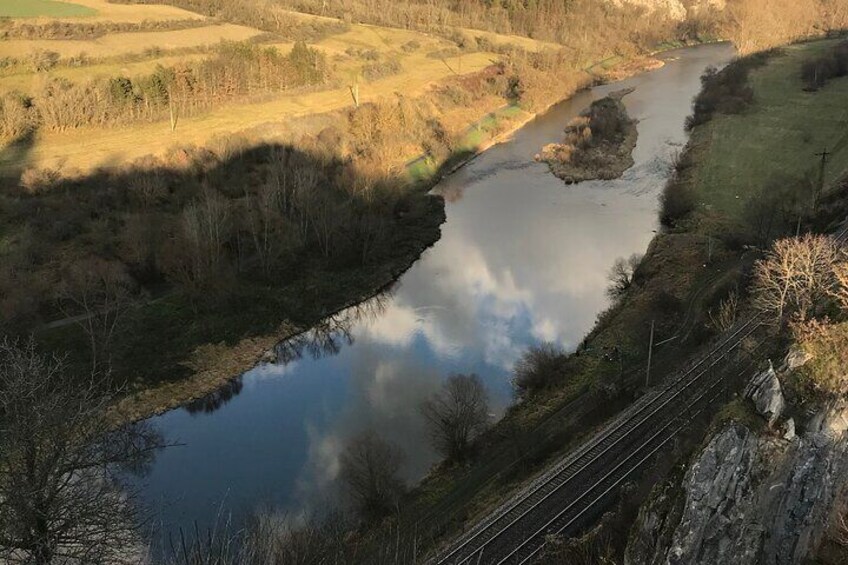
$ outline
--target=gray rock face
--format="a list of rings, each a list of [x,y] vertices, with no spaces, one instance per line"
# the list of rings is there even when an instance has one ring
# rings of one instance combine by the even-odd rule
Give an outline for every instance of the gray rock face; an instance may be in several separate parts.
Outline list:
[[[790,441],[796,437],[796,430],[795,423],[793,418],[789,418],[784,425],[783,432],[784,430],[783,439]]]
[[[772,366],[771,362],[769,362],[769,368],[761,373],[755,376],[747,386],[744,392],[745,398],[750,398],[753,402],[758,412],[768,420],[771,427],[780,417],[785,407],[785,402],[780,382]]]
[[[812,355],[804,351],[799,347],[793,347],[786,356],[784,360],[784,364],[788,370],[794,370],[803,366],[812,359]]]
[[[627,550],[625,563],[629,565],[706,565],[721,564],[746,565],[797,565],[803,563],[819,545],[837,501],[848,485],[848,403],[840,402],[829,406],[820,412],[804,434],[787,441],[757,436],[740,424],[731,424],[715,436],[689,469],[677,495],[683,509],[675,513],[671,504],[643,508]]]
[[[672,539],[665,563],[669,565],[678,565],[702,563],[721,563],[726,555],[735,555],[735,563],[742,565],[755,562],[759,531],[745,528],[746,511],[750,506],[754,496],[752,473],[757,455],[758,439],[744,426],[731,425],[713,439],[692,467],[686,477],[686,501],[683,515]]]

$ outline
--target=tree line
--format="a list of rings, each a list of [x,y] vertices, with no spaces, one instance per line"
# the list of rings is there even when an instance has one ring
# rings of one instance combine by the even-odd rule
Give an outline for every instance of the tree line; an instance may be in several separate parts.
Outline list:
[[[140,22],[110,22],[106,21],[92,22],[82,22],[52,21],[44,23],[28,23],[18,20],[0,19],[0,40],[88,40],[100,38],[108,34],[180,30],[208,26],[210,22],[201,18],[186,18],[166,20],[144,20]]]
[[[244,42],[223,42],[212,57],[198,61],[181,63],[170,67],[159,66],[148,75],[133,79],[123,76],[78,83],[56,77],[47,78],[33,94],[7,93],[0,100],[0,137],[15,139],[32,129],[63,130],[85,126],[104,126],[165,119],[188,114],[236,98],[263,92],[278,92],[299,87],[322,84],[328,79],[328,68],[324,54],[301,43],[296,43],[290,53],[282,54],[277,49]]]
[[[349,28],[348,22],[340,21],[309,19],[300,17],[284,9],[280,3],[269,0],[170,0],[165,3],[207,16],[269,32],[287,40],[316,42],[325,37],[346,32]],[[161,4],[160,0],[112,0],[117,3],[130,4]]]

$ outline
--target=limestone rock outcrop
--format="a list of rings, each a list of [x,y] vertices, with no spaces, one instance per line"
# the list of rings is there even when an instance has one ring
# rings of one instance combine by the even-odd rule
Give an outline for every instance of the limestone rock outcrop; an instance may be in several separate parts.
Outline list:
[[[691,465],[675,494],[667,487],[642,508],[627,549],[625,563],[629,565],[709,565],[720,563],[739,565],[799,565],[812,556],[827,531],[833,513],[848,486],[848,401],[828,404],[809,422],[805,431],[788,441],[767,433],[759,435],[739,423],[730,424],[715,435]]]
[[[752,400],[758,412],[768,421],[771,427],[780,417],[785,409],[785,401],[780,382],[770,361],[769,368],[753,378],[747,386],[744,392],[744,397]]]

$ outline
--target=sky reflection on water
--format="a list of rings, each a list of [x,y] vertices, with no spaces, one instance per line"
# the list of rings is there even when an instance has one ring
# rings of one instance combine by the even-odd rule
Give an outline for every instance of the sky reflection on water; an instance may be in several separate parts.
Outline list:
[[[169,440],[185,444],[162,452],[144,482],[144,498],[153,505],[166,530],[206,528],[231,513],[236,522],[258,506],[273,506],[297,514],[325,506],[336,498],[339,457],[346,437],[370,427],[406,451],[404,474],[411,481],[421,477],[435,461],[417,407],[451,372],[478,373],[486,384],[496,416],[511,403],[510,368],[528,345],[551,340],[570,350],[578,344],[608,304],[605,294],[607,274],[615,259],[644,251],[656,228],[657,197],[667,177],[671,157],[686,143],[682,125],[706,65],[725,63],[733,54],[728,45],[713,45],[673,53],[666,68],[618,84],[596,88],[559,105],[518,132],[511,142],[491,149],[435,188],[449,200],[441,240],[426,252],[387,295],[337,317],[293,347],[284,345],[278,350],[280,362],[255,368],[210,400],[153,419]],[[543,145],[559,139],[565,123],[596,98],[628,85],[637,89],[624,100],[632,116],[640,120],[634,167],[618,180],[566,186],[531,158]]]

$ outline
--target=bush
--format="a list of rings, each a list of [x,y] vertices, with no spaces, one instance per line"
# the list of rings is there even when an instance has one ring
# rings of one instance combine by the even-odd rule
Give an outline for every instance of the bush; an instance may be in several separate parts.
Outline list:
[[[672,178],[661,195],[660,198],[660,220],[663,226],[671,228],[676,227],[679,222],[687,218],[696,207],[696,202],[694,194],[690,187],[683,182],[676,178]]]
[[[549,387],[557,381],[562,372],[562,368],[567,356],[561,348],[553,343],[548,342],[529,348],[514,366],[513,384],[520,398],[528,396]]]
[[[401,46],[401,50],[406,53],[410,53],[418,50],[422,46],[417,40],[412,40],[405,43]]]
[[[848,395],[848,339],[848,323],[831,323],[827,321],[812,320],[807,322],[794,324],[792,329],[795,337],[804,352],[811,356],[811,360],[800,371],[804,385],[818,395],[837,398]]]
[[[802,66],[801,77],[805,85],[805,90],[814,91],[823,87],[832,79],[848,76],[848,40],[837,45],[830,51],[821,57],[807,61]]]
[[[780,51],[772,50],[736,60],[719,72],[715,67],[708,67],[701,78],[702,90],[696,97],[694,102],[693,115],[686,119],[686,129],[690,130],[697,126],[710,121],[715,113],[732,114],[739,114],[746,110],[754,100],[754,91],[748,84],[748,78],[751,71],[765,65],[770,58],[777,55]]]

